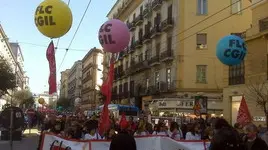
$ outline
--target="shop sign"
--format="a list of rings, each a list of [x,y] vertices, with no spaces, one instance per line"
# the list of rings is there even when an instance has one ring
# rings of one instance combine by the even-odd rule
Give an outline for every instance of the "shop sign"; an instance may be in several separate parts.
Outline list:
[[[266,121],[266,118],[263,116],[254,116],[253,119],[253,121],[264,122]]]
[[[192,109],[194,105],[194,101],[161,101],[163,102],[158,102],[158,106],[161,107],[177,108],[190,108]]]

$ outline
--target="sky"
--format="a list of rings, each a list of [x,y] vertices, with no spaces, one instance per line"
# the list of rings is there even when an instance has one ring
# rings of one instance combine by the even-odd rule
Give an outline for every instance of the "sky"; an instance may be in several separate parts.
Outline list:
[[[48,83],[49,69],[48,62],[46,58],[46,50],[50,40],[39,32],[34,23],[34,15],[36,7],[43,1],[41,0],[0,0],[0,22],[10,42],[19,42],[24,58],[24,70],[26,71],[26,75],[30,78],[30,88],[33,93],[43,93],[44,91],[48,91]],[[59,71],[58,70],[66,49],[68,46],[81,19],[89,0],[71,0],[69,5],[72,11],[73,17],[73,25],[69,32],[61,38],[60,38],[58,47],[63,49],[56,50],[57,78],[58,84],[60,81],[60,72],[66,69],[71,68],[74,62],[82,59],[91,48],[95,47],[99,48],[101,47],[98,40],[98,31],[100,27],[107,20],[106,16],[117,0],[92,0],[91,4],[74,40]],[[54,44],[56,45],[57,41],[55,39]],[[67,0],[64,0],[67,4]]]

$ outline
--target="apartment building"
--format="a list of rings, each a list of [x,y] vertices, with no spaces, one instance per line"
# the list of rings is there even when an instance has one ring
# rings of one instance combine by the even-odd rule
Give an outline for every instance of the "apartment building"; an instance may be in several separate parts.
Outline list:
[[[25,75],[24,68],[24,60],[21,49],[18,43],[10,43],[10,46],[12,50],[13,55],[15,56],[15,60],[16,64],[15,66],[16,78],[16,82],[18,86],[19,90],[24,89],[25,85],[24,80]]]
[[[70,70],[69,74],[68,75],[68,97],[73,105],[74,103],[76,98],[81,98],[82,82],[82,62],[83,61],[79,60],[75,62]]]
[[[232,33],[240,33],[249,28],[251,23],[251,10],[239,11],[251,4],[250,1],[242,1],[234,0],[224,1],[200,0],[118,0],[106,17],[111,18],[117,18],[128,24],[131,34],[131,41],[127,49],[119,54],[116,63],[113,97],[114,103],[118,103],[130,105],[136,105],[143,109],[147,109],[153,104],[158,110],[179,113],[192,113],[192,111],[195,96],[202,95],[208,97],[208,113],[222,115],[222,88],[228,85],[225,84],[228,79],[228,67],[220,63],[215,56],[216,45],[219,39]],[[211,15],[215,16],[205,19]],[[221,12],[217,13],[220,9]]]
[[[91,110],[95,110],[97,106],[98,107],[100,103],[99,98],[99,91],[103,81],[103,73],[102,75],[103,69],[103,52],[101,49],[93,48],[83,57],[82,62],[82,79],[81,104],[82,104],[81,109],[86,111]]]
[[[261,97],[256,96],[256,92],[262,96],[266,99],[267,94],[267,90],[268,82],[267,84],[268,74],[268,67],[267,63],[268,59],[268,46],[267,48],[268,40],[268,12],[266,11],[268,8],[268,1],[266,0],[258,4],[259,0],[255,0],[251,2],[257,4],[252,7],[252,27],[243,34],[243,36],[245,39],[248,50],[248,53],[243,63],[229,68],[230,70],[229,82],[225,83],[229,85],[228,87],[224,88],[223,93],[224,116],[227,120],[233,124],[236,122],[237,113],[239,108],[242,97],[243,94],[244,96],[250,111],[253,121],[257,124],[266,124],[266,120],[262,105],[257,105],[257,99]]]
[[[68,79],[70,71],[70,69],[66,69],[66,70],[61,72],[60,88],[60,98],[68,98]]]

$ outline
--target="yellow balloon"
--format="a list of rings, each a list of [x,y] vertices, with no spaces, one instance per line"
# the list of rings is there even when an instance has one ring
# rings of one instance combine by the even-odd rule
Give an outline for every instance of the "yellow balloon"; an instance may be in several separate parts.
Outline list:
[[[51,38],[58,38],[66,34],[70,29],[72,25],[72,13],[68,5],[61,0],[45,0],[36,8],[35,15],[35,24],[40,32],[44,35]]]
[[[44,104],[45,102],[46,101],[42,98],[39,98],[38,100],[39,104]]]

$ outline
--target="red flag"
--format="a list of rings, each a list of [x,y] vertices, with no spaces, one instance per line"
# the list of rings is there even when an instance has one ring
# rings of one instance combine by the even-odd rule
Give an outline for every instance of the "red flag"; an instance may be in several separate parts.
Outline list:
[[[51,41],[47,49],[46,56],[49,63],[49,67],[50,71],[48,83],[49,83],[49,94],[52,94],[57,92],[56,77],[56,67],[55,54],[55,50],[54,46],[53,41]]]
[[[244,96],[242,96],[242,98],[239,109],[237,117],[237,123],[238,123],[244,126],[245,125],[250,122],[251,122],[251,118],[252,120],[250,113],[246,102]]]
[[[99,133],[102,137],[104,135],[105,131],[107,131],[110,126],[110,122],[109,115],[108,105],[110,104],[111,100],[112,92],[112,88],[114,76],[114,64],[113,57],[112,57],[110,62],[110,66],[109,70],[108,77],[104,83],[103,84],[101,88],[101,92],[106,96],[106,98],[103,109],[101,113],[100,119],[99,122]]]
[[[123,113],[119,124],[122,130],[123,129],[127,129],[128,127],[128,122],[126,118],[125,113]]]

